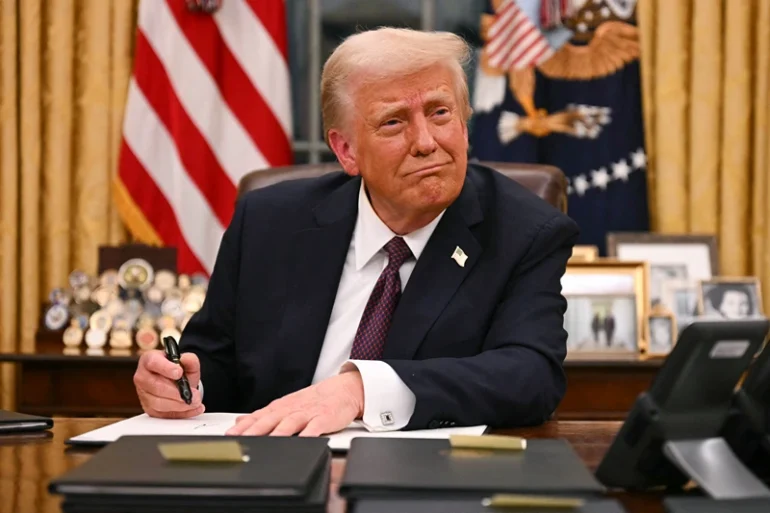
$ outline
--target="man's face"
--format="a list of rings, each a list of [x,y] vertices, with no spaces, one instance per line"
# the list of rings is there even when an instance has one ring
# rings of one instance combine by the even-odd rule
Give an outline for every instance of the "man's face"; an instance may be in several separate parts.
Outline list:
[[[466,172],[468,142],[467,129],[453,82],[453,74],[447,67],[438,65],[414,74],[385,81],[361,84],[352,88],[353,105],[350,118],[351,130],[340,131],[344,144],[342,151],[336,151],[342,165],[350,175],[362,175],[375,208],[382,217],[382,210],[391,217],[406,216],[443,210],[453,202],[462,189]]]
[[[737,291],[726,291],[719,309],[723,317],[730,319],[741,319],[747,317],[749,313],[749,299],[745,293]]]

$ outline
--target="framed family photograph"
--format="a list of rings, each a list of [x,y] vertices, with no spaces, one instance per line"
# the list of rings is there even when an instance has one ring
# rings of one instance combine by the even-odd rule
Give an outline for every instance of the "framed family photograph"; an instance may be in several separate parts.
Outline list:
[[[689,280],[693,283],[709,279],[719,274],[718,265],[718,254],[715,235],[675,235],[634,232],[612,232],[607,235],[607,248],[608,256],[624,261],[646,261],[649,265],[649,273],[650,307],[662,304],[664,284],[670,280]]]
[[[647,317],[646,322],[646,332],[647,348],[646,355],[654,357],[664,357],[668,355],[673,348],[679,333],[677,329],[675,317],[673,313],[661,307],[652,311]]]
[[[600,260],[593,262],[576,262],[568,264],[566,272],[562,279],[562,293],[567,300],[567,310],[565,314],[565,329],[568,335],[568,358],[591,356],[638,355],[645,347],[643,322],[647,309],[648,300],[647,283],[647,264],[643,262],[625,262]]]
[[[734,278],[722,277],[717,277],[710,280],[704,280],[699,283],[698,296],[698,308],[701,316],[708,319],[722,319],[727,320],[765,318],[759,279],[750,277],[738,277]]]

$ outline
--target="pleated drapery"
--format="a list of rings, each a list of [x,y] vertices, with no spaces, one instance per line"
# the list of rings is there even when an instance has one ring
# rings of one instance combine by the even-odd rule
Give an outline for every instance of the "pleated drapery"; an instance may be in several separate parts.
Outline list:
[[[765,0],[640,0],[637,5],[642,51],[643,102],[653,231],[674,234],[699,233],[714,234],[718,237],[720,274],[730,276],[758,276],[761,280],[766,313],[770,311],[770,133],[770,2]]]
[[[1,0],[0,15],[0,351],[33,350],[41,305],[52,288],[65,285],[72,269],[97,272],[98,245],[124,242],[126,235],[112,201],[112,177],[116,170],[125,98],[131,71],[138,0]],[[0,408],[13,407],[14,376],[11,364],[0,366]]]

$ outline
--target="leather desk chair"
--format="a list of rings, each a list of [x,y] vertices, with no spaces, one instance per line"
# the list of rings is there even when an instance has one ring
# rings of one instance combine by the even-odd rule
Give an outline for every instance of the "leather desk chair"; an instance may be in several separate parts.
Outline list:
[[[567,207],[567,194],[566,179],[563,173],[556,167],[547,165],[500,162],[481,162],[479,163],[496,170],[519,183],[552,205],[565,212]],[[330,172],[342,170],[337,162],[327,163],[278,167],[254,171],[243,176],[239,183],[238,192],[239,197],[247,191],[264,187],[286,180],[316,177]]]

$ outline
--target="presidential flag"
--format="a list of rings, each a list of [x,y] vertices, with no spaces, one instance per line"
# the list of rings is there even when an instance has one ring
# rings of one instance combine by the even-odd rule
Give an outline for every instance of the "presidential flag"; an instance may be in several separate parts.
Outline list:
[[[493,0],[481,20],[481,35],[484,42],[472,87],[474,116],[471,133],[471,157],[480,160],[551,164],[560,168],[568,178],[568,213],[581,227],[580,244],[596,245],[604,255],[606,234],[611,231],[645,231],[649,229],[646,171],[642,118],[638,31],[635,22],[636,0]]]
[[[290,164],[292,131],[285,8],[284,0],[142,0],[140,4],[133,70],[124,117],[123,138],[114,197],[125,224],[138,242],[177,247],[179,273],[209,273],[213,268],[223,233],[233,214],[238,182],[243,175],[253,170]]]

